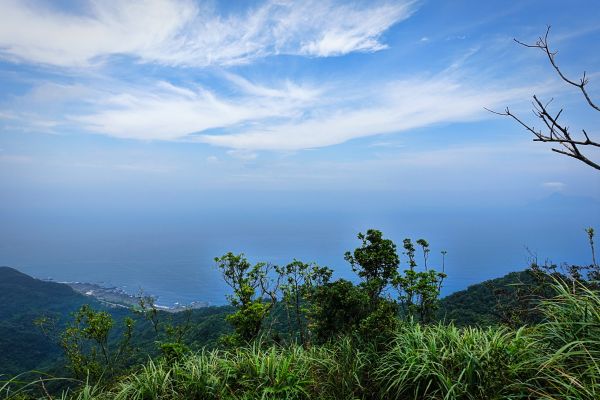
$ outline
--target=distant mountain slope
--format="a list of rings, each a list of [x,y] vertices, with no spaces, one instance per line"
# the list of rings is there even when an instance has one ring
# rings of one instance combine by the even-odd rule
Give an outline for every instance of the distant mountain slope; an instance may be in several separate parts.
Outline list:
[[[94,309],[110,311],[116,322],[113,337],[117,338],[120,333],[122,319],[126,316],[132,316],[136,321],[133,344],[137,349],[137,355],[142,360],[147,359],[148,354],[156,353],[156,337],[150,323],[124,307],[111,308],[91,297],[78,293],[66,284],[39,280],[8,267],[0,267],[0,375],[14,375],[26,371],[55,369],[64,365],[62,350],[54,340],[47,337],[35,326],[34,321],[40,317],[50,317],[56,320],[56,333],[61,332],[67,323],[72,320],[72,314],[85,304],[91,305]],[[185,335],[185,340],[193,349],[214,345],[221,334],[231,330],[224,317],[233,311],[230,307],[206,307],[194,310],[189,317],[190,329]],[[175,313],[159,312],[161,324],[185,324],[188,317],[183,313]]]
[[[10,267],[0,267],[0,303],[2,306],[0,309],[0,320],[9,320],[15,317],[21,318],[22,314],[31,314],[37,315],[40,309],[50,312],[55,312],[62,313],[66,311],[71,311],[76,307],[92,300],[76,292],[67,285],[59,283],[44,281],[33,278]]]
[[[64,324],[68,316],[82,305],[88,303],[94,303],[93,299],[88,298],[77,293],[68,286],[63,284],[38,280],[9,267],[0,267],[0,374],[11,374],[38,368],[52,362],[61,357],[62,353],[60,348],[51,340],[44,335],[34,324],[35,319],[44,316],[56,318],[59,325]]]
[[[438,314],[438,318],[448,322],[452,321],[458,325],[487,325],[499,323],[499,319],[495,311],[497,305],[498,299],[495,294],[495,290],[503,289],[509,292],[514,290],[516,284],[525,283],[533,283],[532,275],[526,271],[520,271],[518,272],[512,272],[502,277],[489,280],[468,287],[467,289],[456,292],[447,296],[440,301],[440,308]],[[510,300],[506,298],[502,298],[503,303]]]

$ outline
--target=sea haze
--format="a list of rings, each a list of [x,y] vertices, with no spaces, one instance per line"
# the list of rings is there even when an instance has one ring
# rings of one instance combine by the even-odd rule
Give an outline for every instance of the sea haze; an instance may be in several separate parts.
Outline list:
[[[272,192],[214,199],[199,199],[195,207],[188,201],[176,202],[180,207],[160,208],[157,204],[133,211],[130,207],[106,207],[95,211],[93,206],[84,207],[74,204],[59,211],[54,207],[13,207],[10,213],[3,211],[0,233],[0,264],[11,266],[39,278],[50,278],[60,281],[82,281],[121,287],[133,294],[143,291],[159,297],[159,303],[165,305],[201,300],[222,305],[228,292],[212,259],[228,251],[243,252],[253,261],[290,262],[294,257],[333,267],[337,276],[354,279],[353,274],[343,259],[343,253],[357,246],[356,233],[372,227],[381,230],[399,245],[404,237],[427,238],[432,246],[431,263],[439,266],[441,249],[447,250],[446,269],[449,276],[444,290],[446,294],[474,283],[526,267],[529,254],[526,247],[543,261],[547,258],[554,262],[589,263],[590,259],[585,227],[600,226],[600,205],[595,199],[554,194],[528,203],[489,207],[484,205],[418,206],[389,194],[375,193],[368,197],[350,193],[341,193],[317,196],[287,192]]]

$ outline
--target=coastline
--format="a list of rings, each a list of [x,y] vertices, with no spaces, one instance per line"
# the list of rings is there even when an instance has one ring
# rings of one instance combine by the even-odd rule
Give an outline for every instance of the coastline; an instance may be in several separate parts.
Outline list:
[[[109,287],[94,283],[84,282],[56,281],[47,277],[46,281],[59,283],[67,285],[80,294],[91,297],[111,307],[127,308],[130,309],[135,307],[139,307],[139,303],[140,295],[133,295],[118,287],[114,286]],[[212,304],[206,301],[194,301],[188,304],[181,304],[177,302],[172,305],[165,305],[158,303],[154,303],[154,307],[159,310],[169,312],[179,312],[191,309],[196,309],[208,307]],[[146,297],[151,297],[156,301],[159,297],[150,295],[143,295]]]

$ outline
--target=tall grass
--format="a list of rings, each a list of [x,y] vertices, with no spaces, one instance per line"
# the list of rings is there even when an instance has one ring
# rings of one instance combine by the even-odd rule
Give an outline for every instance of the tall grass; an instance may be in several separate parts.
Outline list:
[[[170,366],[163,362],[150,361],[142,370],[128,378],[120,384],[115,395],[116,399],[144,400],[149,399],[273,399],[296,399],[309,398],[308,389],[311,379],[306,363],[308,359],[304,349],[298,346],[286,349],[272,347],[264,348],[258,343],[248,348],[240,348],[230,351],[200,352]]]
[[[439,399],[503,399],[514,395],[519,390],[512,385],[518,378],[528,372],[519,366],[530,354],[530,344],[524,330],[512,331],[506,328],[468,328],[460,329],[453,326],[437,325],[424,327],[418,324],[412,324],[402,328],[398,333],[394,345],[382,358],[376,372],[381,398],[400,399],[422,399],[426,398]]]
[[[536,374],[529,380],[524,382],[536,396],[547,399],[600,399],[600,296],[598,292],[580,284],[567,284],[557,281],[554,286],[558,294],[553,299],[545,301],[540,305],[546,321],[537,327],[531,336],[535,339],[536,355],[529,360],[530,367],[536,370]]]
[[[117,400],[184,399],[349,399],[364,398],[367,389],[363,383],[367,363],[366,353],[357,350],[349,339],[341,339],[340,341],[327,345],[306,349],[298,345],[287,347],[264,347],[257,343],[251,346],[227,351],[205,351],[191,355],[178,362],[170,365],[163,361],[150,361],[136,373],[129,376],[115,388],[113,395]]]
[[[176,390],[183,397],[193,399],[214,399],[225,398],[228,391],[227,384],[232,378],[232,370],[225,359],[219,351],[203,351],[195,355],[186,358],[173,366],[173,374]]]
[[[349,338],[342,338],[327,345],[312,348],[310,353],[309,364],[312,379],[311,386],[311,398],[348,400],[371,397],[372,391],[369,384],[369,375],[376,353],[359,347]]]
[[[109,392],[105,392],[102,387],[97,385],[93,385],[86,383],[75,393],[73,394],[67,391],[68,392],[63,393],[60,399],[63,400],[108,400],[112,398]],[[43,399],[46,400],[47,398]]]
[[[23,381],[22,376],[26,374],[24,373],[13,377],[4,379],[4,375],[0,375],[0,398],[7,399],[19,399],[23,397],[29,387],[35,385],[36,381],[30,382]]]
[[[51,384],[65,384],[79,382],[73,379],[56,377],[40,371],[28,371],[10,378],[0,375],[0,399],[9,400],[27,400],[37,398],[42,398],[46,399],[50,397],[47,386]],[[62,396],[68,396],[68,393]]]

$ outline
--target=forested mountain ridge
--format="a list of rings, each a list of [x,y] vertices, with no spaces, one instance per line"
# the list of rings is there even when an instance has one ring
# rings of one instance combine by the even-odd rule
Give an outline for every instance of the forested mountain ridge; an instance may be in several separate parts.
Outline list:
[[[86,303],[99,305],[92,299],[77,293],[65,284],[44,281],[33,278],[10,267],[0,267],[0,373],[15,373],[42,367],[62,356],[62,351],[58,345],[47,337],[34,325],[34,321],[42,316],[55,319],[57,326],[63,326],[70,314]]]
[[[155,343],[157,339],[149,322],[125,307],[110,307],[89,296],[78,293],[66,284],[46,281],[34,278],[10,267],[0,267],[0,375],[12,375],[31,370],[46,370],[64,366],[63,351],[59,345],[60,334],[73,319],[73,314],[84,305],[89,304],[93,309],[109,312],[116,322],[113,335],[115,340],[122,331],[122,320],[131,315],[135,320],[134,345],[136,349],[136,357],[143,360],[157,351]],[[229,329],[224,318],[232,309],[227,306],[193,309],[188,317],[182,313],[170,313],[159,311],[158,317],[162,323],[182,324],[185,320],[189,320],[190,329],[183,336],[192,349],[214,344],[219,336]],[[45,332],[35,324],[41,317],[49,321],[50,332]]]
[[[455,292],[441,299],[440,300],[440,307],[438,311],[438,319],[448,322],[452,322],[459,326],[474,325],[478,325],[485,326],[498,323],[501,316],[498,307],[500,302],[503,308],[510,307],[516,298],[510,296],[510,293],[514,293],[522,284],[532,284],[534,279],[530,271],[526,271],[510,272],[502,277],[496,278],[472,285],[466,289]]]
[[[0,317],[3,321],[7,319],[31,312],[36,313],[42,308],[46,311],[54,311],[58,312],[71,311],[73,307],[88,302],[94,302],[94,300],[77,293],[67,285],[59,283],[40,280],[25,274],[13,268],[4,266],[0,268],[0,301],[3,305],[0,309]]]

